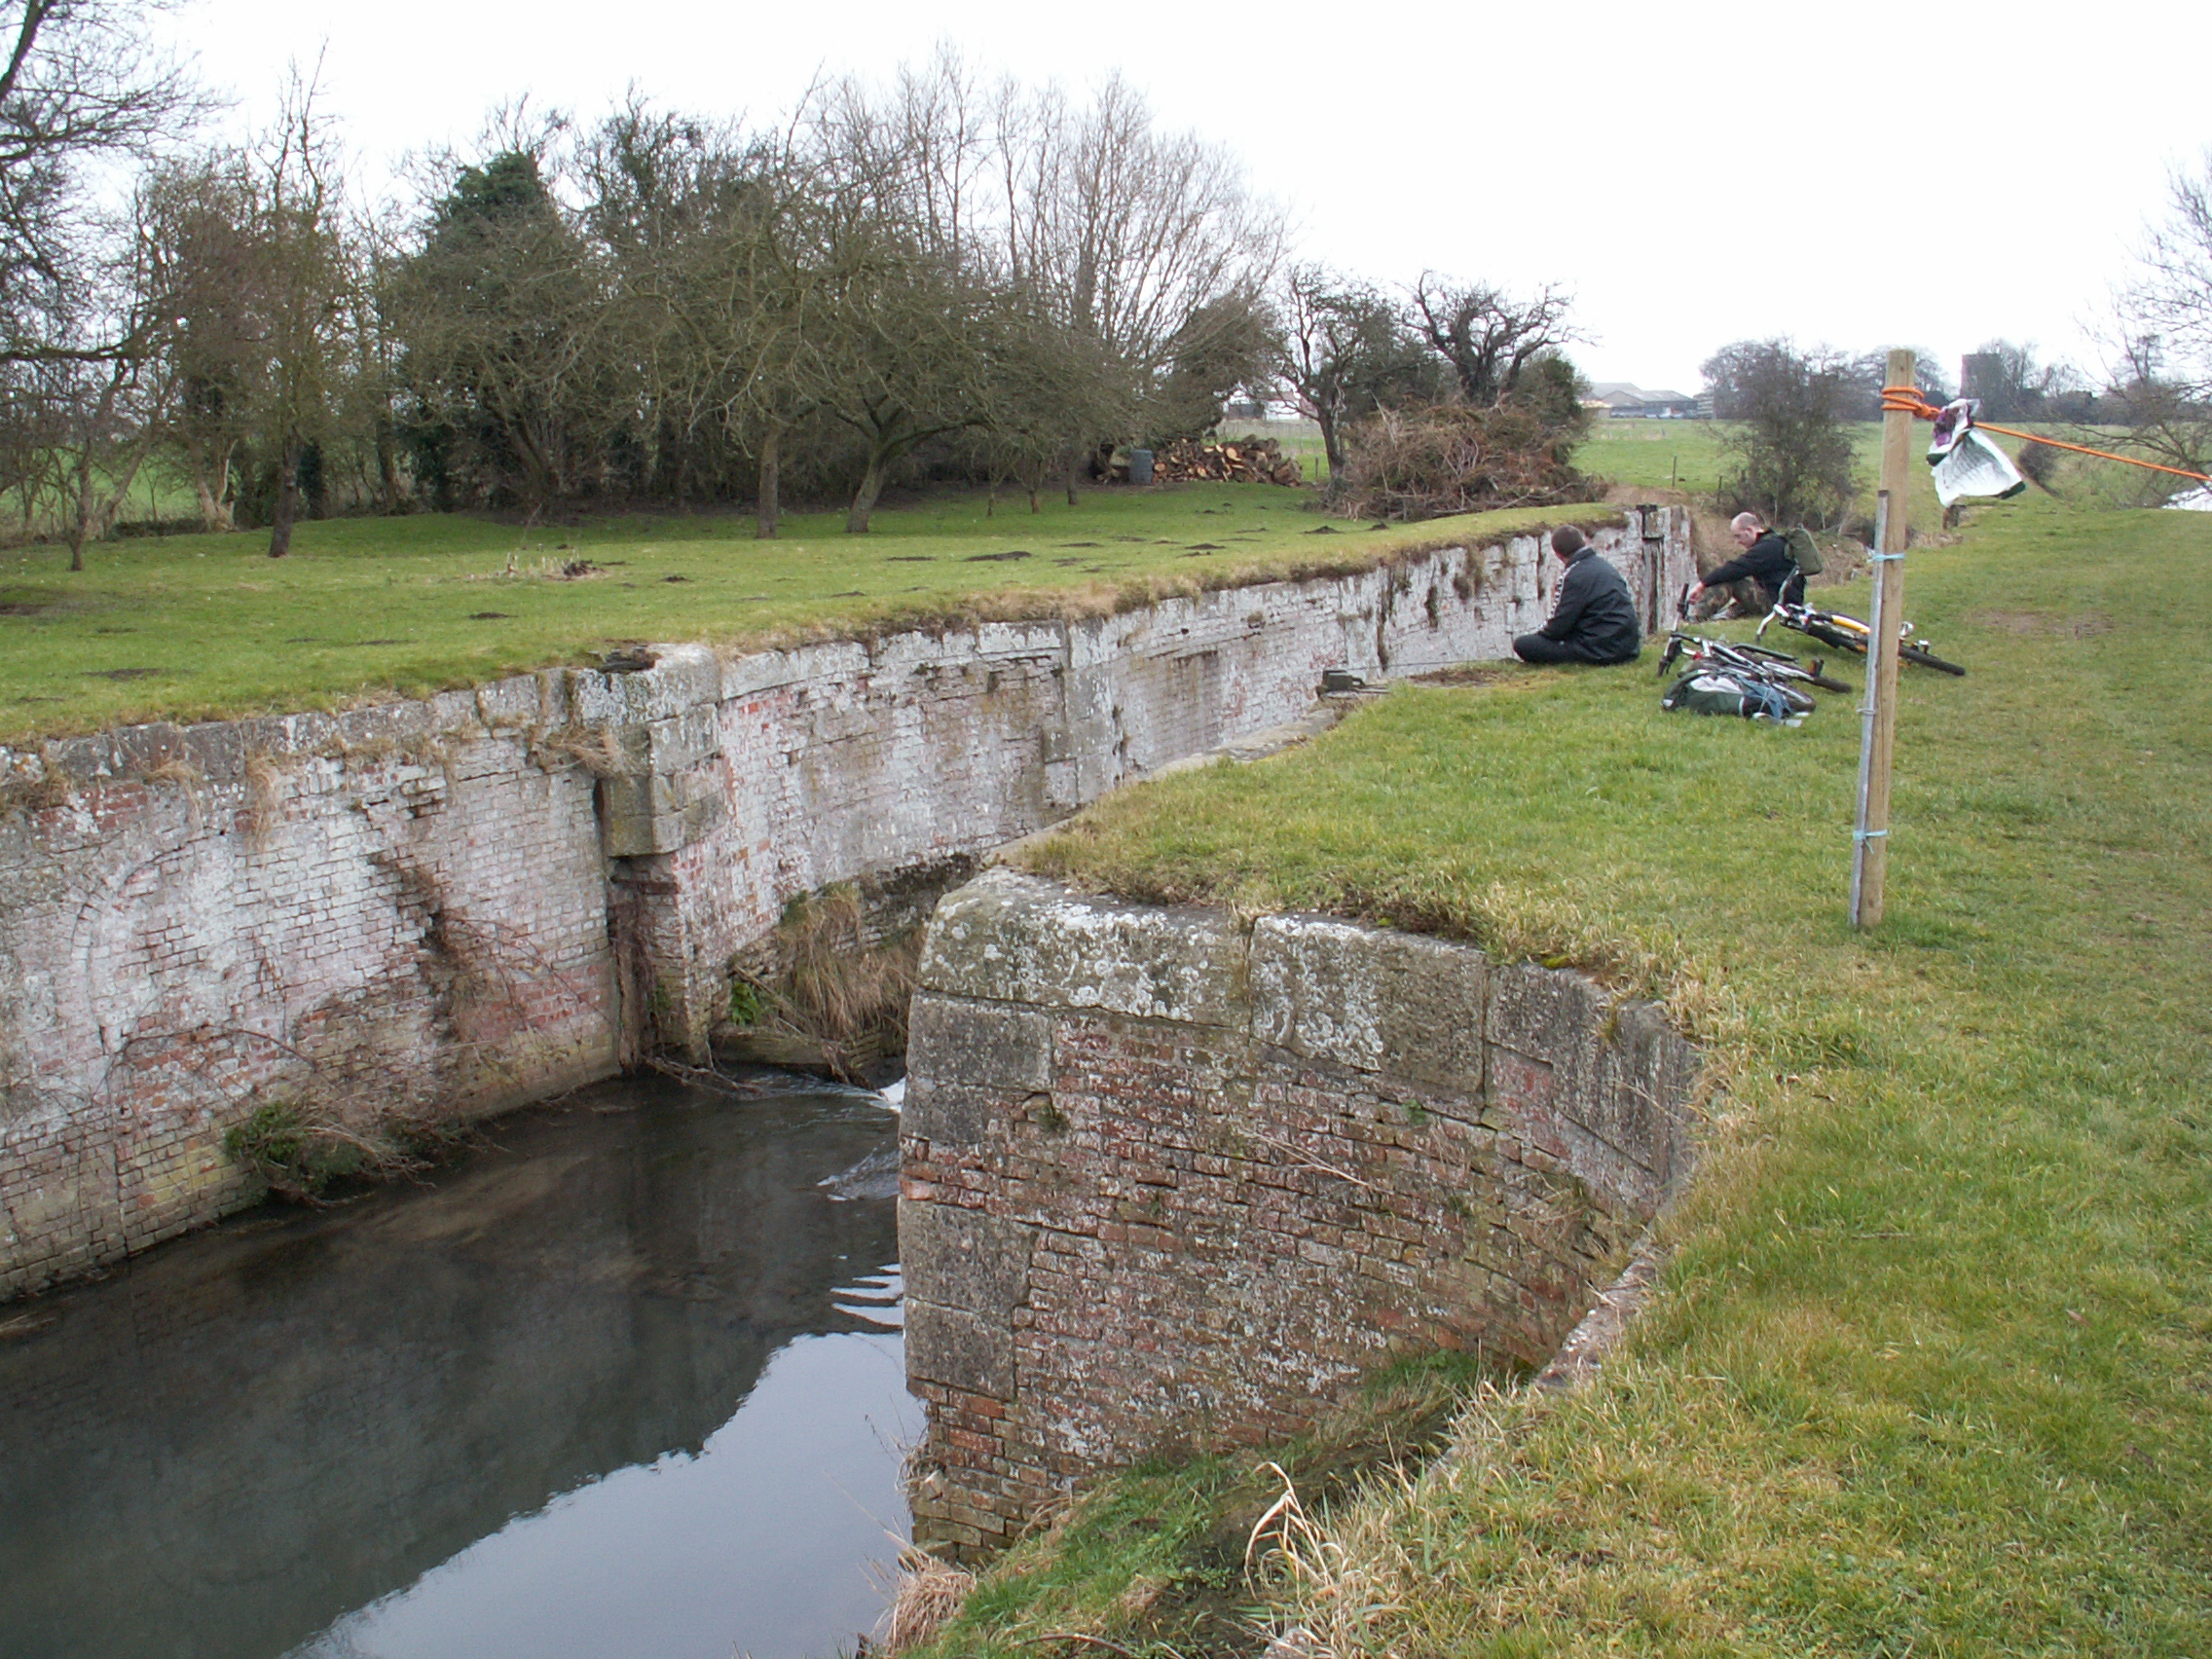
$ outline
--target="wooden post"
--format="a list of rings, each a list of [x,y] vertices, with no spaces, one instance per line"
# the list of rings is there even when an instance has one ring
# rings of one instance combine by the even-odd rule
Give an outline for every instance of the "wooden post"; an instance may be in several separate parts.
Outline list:
[[[1892,408],[1884,416],[1867,686],[1850,899],[1851,923],[1855,928],[1871,928],[1881,922],[1884,906],[1900,627],[1903,598],[1903,558],[1908,535],[1906,494],[1910,473],[1911,413]],[[1893,350],[1888,356],[1885,386],[1909,387],[1914,384],[1915,356],[1911,350]]]

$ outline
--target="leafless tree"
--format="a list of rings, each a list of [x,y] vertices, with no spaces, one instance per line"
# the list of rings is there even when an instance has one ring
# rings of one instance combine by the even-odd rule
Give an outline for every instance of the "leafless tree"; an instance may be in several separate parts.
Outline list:
[[[1572,297],[1555,284],[1545,283],[1531,296],[1520,300],[1488,283],[1457,285],[1425,272],[1411,291],[1418,325],[1428,344],[1449,366],[1466,402],[1478,408],[1491,406],[1515,387],[1526,366],[1542,352],[1560,348],[1577,337],[1567,321]]]
[[[1278,376],[1303,412],[1318,425],[1332,478],[1344,471],[1346,426],[1386,405],[1431,401],[1444,389],[1435,359],[1406,326],[1397,307],[1378,288],[1309,262],[1289,267],[1277,284],[1285,349]]]
[[[149,46],[141,32],[148,8],[129,0],[0,0],[0,355],[15,360],[111,356],[130,345],[98,290],[114,260],[101,219],[87,208],[94,169],[118,156],[143,156],[186,131],[202,106],[180,70]]]
[[[2147,230],[2134,272],[2118,292],[2113,327],[2112,397],[2138,445],[2158,461],[2193,471],[2212,471],[2212,149],[2206,150],[2194,170],[2177,169],[2170,175],[2165,216]]]

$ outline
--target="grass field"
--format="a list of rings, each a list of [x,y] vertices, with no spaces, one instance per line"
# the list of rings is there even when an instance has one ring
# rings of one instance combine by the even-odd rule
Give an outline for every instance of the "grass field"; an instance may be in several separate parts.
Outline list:
[[[1338,1507],[1314,1572],[1239,1593],[1342,1655],[2212,1653],[2212,692],[2198,668],[2212,620],[2212,522],[2193,513],[2090,513],[2041,498],[1983,513],[1958,544],[1912,556],[1909,608],[1969,679],[1905,672],[1887,921],[1863,938],[1843,924],[1858,720],[1837,696],[1796,731],[1662,714],[1649,669],[1502,672],[1470,687],[1403,687],[1311,747],[1252,766],[1212,768],[1110,796],[1036,855],[1039,868],[1141,897],[1345,911],[1471,938],[1508,954],[1579,962],[1666,998],[1725,1081],[1703,1178],[1668,1223],[1673,1267],[1626,1353],[1581,1397],[1491,1396],[1462,1419],[1458,1470]],[[1046,1640],[1067,1628],[1127,1647],[1165,1634],[1189,1650],[1209,1638],[1173,1621],[1179,1585],[1224,1570],[1198,1543],[1163,1564],[1117,1485],[1069,1535],[1122,1528],[1129,1569],[1089,1541],[1104,1576],[1074,1588],[1051,1538],[1012,1557],[942,1645],[946,1653],[1072,1654],[1096,1645]],[[1136,1514],[1176,1514],[1193,1488],[1153,1470]]]
[[[549,664],[586,661],[615,643],[689,639],[734,646],[967,615],[1033,616],[1110,609],[1143,596],[1310,570],[1358,568],[1390,551],[1550,523],[1608,521],[1606,507],[1531,510],[1376,530],[1312,513],[1309,493],[1261,486],[1211,485],[1089,492],[1077,509],[1052,499],[1039,515],[1006,501],[988,518],[980,496],[958,496],[879,514],[869,535],[841,535],[842,514],[790,516],[778,540],[756,541],[748,518],[600,517],[571,528],[530,529],[457,514],[303,523],[287,560],[270,561],[260,535],[121,539],[87,549],[88,571],[71,576],[58,550],[35,546],[0,553],[0,742],[155,719],[188,719],[321,708],[457,687]]]

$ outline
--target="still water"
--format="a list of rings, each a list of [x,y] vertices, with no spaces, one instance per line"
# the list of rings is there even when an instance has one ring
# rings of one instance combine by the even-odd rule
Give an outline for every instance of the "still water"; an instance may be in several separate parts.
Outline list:
[[[657,1084],[619,1083],[493,1124],[494,1145],[422,1185],[400,1185],[328,1211],[266,1210],[149,1254],[99,1284],[0,1309],[0,1655],[8,1659],[797,1659],[848,1649],[881,1615],[885,1568],[907,1523],[898,1465],[921,1419],[903,1385],[895,1227],[896,1119],[874,1096],[808,1091],[746,1101]]]

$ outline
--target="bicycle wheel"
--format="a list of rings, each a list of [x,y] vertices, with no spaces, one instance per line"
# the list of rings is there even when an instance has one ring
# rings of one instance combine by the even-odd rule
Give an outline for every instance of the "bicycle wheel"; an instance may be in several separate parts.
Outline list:
[[[1952,663],[1917,646],[1899,645],[1899,655],[1901,659],[1930,667],[1956,677],[1964,677],[1968,671],[1963,667]]]
[[[1803,630],[1807,636],[1836,648],[1862,655],[1865,654],[1865,643],[1852,635],[1822,623],[1808,623]]]

